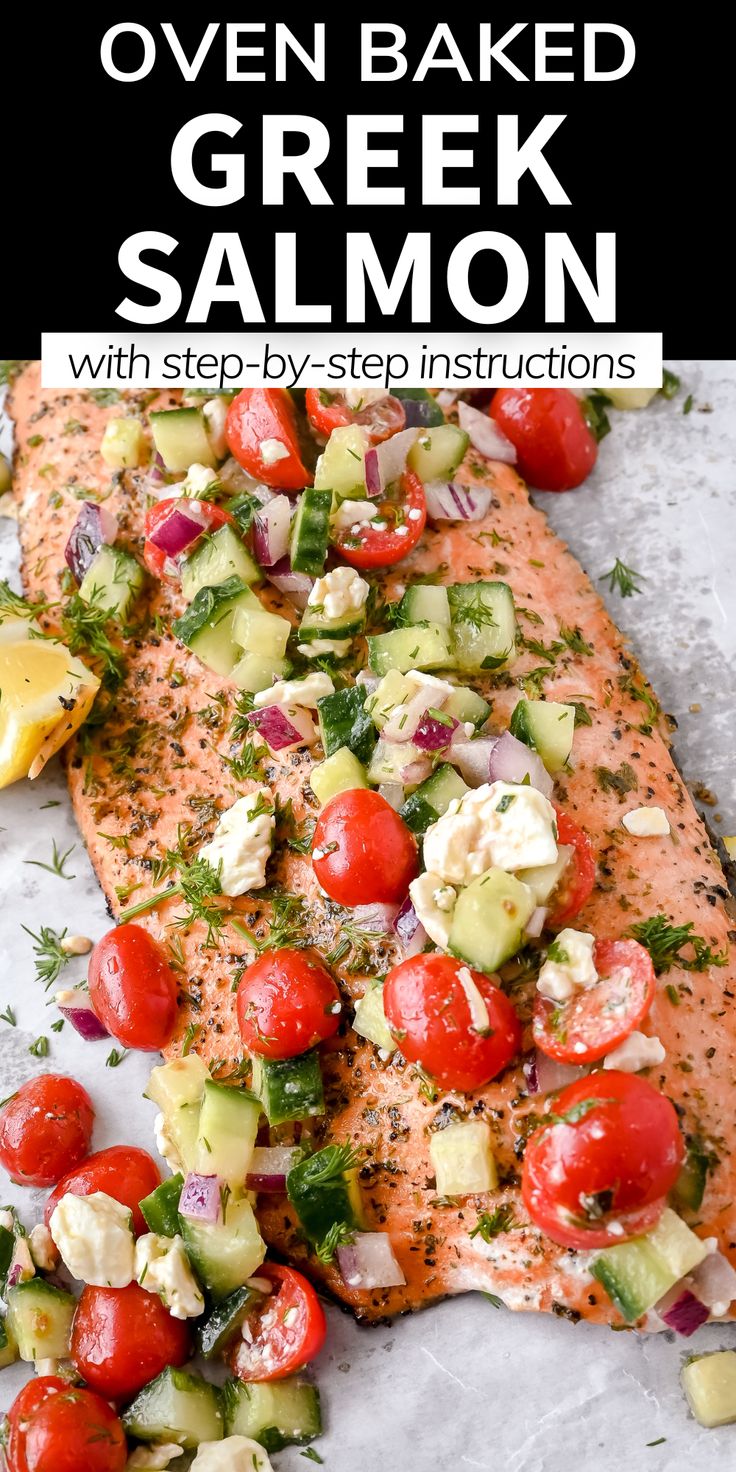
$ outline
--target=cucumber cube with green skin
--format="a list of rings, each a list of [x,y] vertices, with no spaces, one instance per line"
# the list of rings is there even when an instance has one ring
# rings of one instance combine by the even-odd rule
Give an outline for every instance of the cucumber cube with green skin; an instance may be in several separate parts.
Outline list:
[[[220,1303],[215,1305],[204,1322],[199,1324],[197,1331],[197,1348],[204,1358],[209,1359],[219,1355],[224,1351],[230,1341],[240,1333],[244,1320],[252,1308],[263,1300],[263,1295],[248,1286],[238,1288]]]
[[[183,615],[173,621],[172,630],[177,638],[194,652],[216,674],[227,677],[233,670],[243,652],[234,635],[234,615],[239,608],[252,607],[255,596],[239,577],[231,577],[218,586],[201,588]]]
[[[431,1135],[430,1155],[436,1178],[436,1194],[440,1197],[460,1196],[497,1190],[498,1176],[493,1152],[490,1127],[483,1120],[470,1120],[461,1122],[452,1122],[444,1129]]]
[[[373,721],[365,706],[365,691],[363,687],[356,685],[333,692],[318,699],[317,706],[320,735],[325,754],[328,758],[342,748],[347,747],[362,764],[369,762],[376,742],[376,734]]]
[[[379,1048],[390,1054],[395,1053],[397,1045],[391,1034],[386,1017],[383,1002],[383,985],[377,982],[369,985],[364,994],[356,1003],[353,1025],[354,1032],[374,1043]]]
[[[365,706],[379,732],[390,718],[397,706],[404,704],[410,699],[415,687],[409,679],[397,669],[390,669],[382,678],[374,691],[366,697]]]
[[[266,1250],[250,1203],[244,1199],[236,1199],[231,1196],[224,1204],[223,1219],[215,1225],[180,1216],[180,1231],[196,1274],[215,1300],[225,1299],[254,1274],[264,1259]]]
[[[323,570],[329,542],[332,491],[308,486],[302,493],[292,525],[290,545],[290,558],[292,569],[318,578]]]
[[[364,1223],[362,1203],[356,1169],[339,1170],[342,1147],[331,1145],[323,1148],[297,1164],[287,1174],[286,1184],[288,1197],[298,1216],[302,1229],[311,1243],[318,1248],[336,1228],[344,1228],[346,1232],[361,1228]]]
[[[430,776],[416,788],[415,792],[408,797],[400,810],[400,815],[409,828],[416,834],[422,834],[444,814],[453,800],[461,798],[470,790],[457,771],[448,763],[441,763]]]
[[[184,1183],[184,1177],[179,1172],[166,1179],[147,1196],[140,1201],[140,1208],[149,1230],[169,1238],[179,1233],[178,1205]]]
[[[698,1211],[702,1204],[708,1174],[708,1157],[694,1146],[690,1146],[686,1158],[671,1194],[676,1206],[687,1211]]]
[[[69,1353],[72,1320],[76,1307],[76,1300],[71,1294],[52,1285],[39,1277],[35,1277],[6,1290],[7,1328],[18,1347],[19,1358],[29,1362],[47,1358],[65,1358]]]
[[[365,433],[360,425],[352,424],[339,427],[333,431],[317,463],[314,484],[317,489],[328,489],[337,500],[349,499],[364,499],[366,494],[364,460],[367,441]]]
[[[516,644],[516,614],[512,591],[506,583],[499,581],[475,581],[468,583],[450,585],[448,591],[452,620],[453,662],[461,669],[470,671],[495,670],[507,666],[514,657]]]
[[[17,1361],[19,1357],[17,1344],[6,1320],[0,1318],[0,1369],[4,1368]]]
[[[435,622],[420,626],[413,626],[391,630],[384,634],[368,636],[368,652],[370,669],[377,675],[383,676],[390,670],[397,670],[403,673],[413,669],[428,670],[450,665],[453,661],[449,646],[447,629]]]
[[[236,1379],[226,1382],[223,1393],[226,1436],[240,1435],[256,1440],[270,1455],[291,1444],[303,1445],[321,1434],[322,1428],[319,1395],[315,1387],[295,1377],[268,1383],[244,1383]]]
[[[391,393],[406,404],[407,426],[420,425],[423,429],[432,428],[445,422],[445,417],[442,409],[435,398],[425,388],[404,388],[392,387]],[[412,413],[409,404],[417,404],[418,412]]]
[[[310,786],[323,807],[338,793],[349,790],[364,789],[368,786],[364,767],[348,747],[341,747],[323,762],[313,767],[310,776]]]
[[[602,1251],[591,1265],[591,1273],[600,1282],[626,1322],[634,1322],[656,1304],[660,1298],[705,1258],[707,1250],[703,1243],[671,1209],[666,1208],[654,1228],[643,1236]]]
[[[264,608],[238,608],[233,621],[233,633],[238,642],[248,654],[258,654],[267,659],[284,659],[291,629],[288,618],[283,618],[277,613],[270,613]]]
[[[399,622],[404,625],[416,626],[426,621],[450,628],[450,610],[447,590],[443,585],[421,584],[414,584],[403,596],[399,605]]]
[[[149,414],[154,443],[167,468],[175,472],[187,471],[191,465],[196,463],[211,467],[216,466],[216,459],[208,438],[204,416],[201,409],[194,407],[185,407],[167,411],[156,411]]]
[[[550,701],[520,699],[514,710],[510,722],[510,733],[531,748],[537,751],[549,772],[557,772],[566,764],[572,750],[575,722],[575,706]]]
[[[422,432],[408,453],[408,464],[425,484],[434,480],[448,480],[459,466],[469,446],[469,435],[457,426],[445,423],[441,424],[427,432]]]
[[[490,715],[491,707],[478,693],[466,686],[457,686],[445,700],[442,706],[442,713],[453,717],[462,724],[470,721],[477,729],[484,725]]]
[[[123,1425],[127,1434],[145,1442],[175,1443],[186,1449],[193,1449],[204,1443],[220,1441],[224,1434],[224,1420],[218,1389],[197,1375],[169,1367],[143,1388],[123,1414]]]
[[[318,1053],[315,1048],[287,1060],[253,1057],[252,1089],[259,1099],[270,1124],[275,1125],[309,1118],[325,1113],[325,1105],[322,1079]]]
[[[230,678],[239,690],[255,694],[261,690],[268,689],[275,681],[286,678],[289,672],[289,666],[286,660],[260,654],[245,652],[230,672]]]
[[[215,1082],[209,1078],[205,1083],[200,1111],[198,1133],[195,1150],[196,1170],[203,1174],[218,1176],[235,1191],[244,1189],[246,1176],[253,1151],[261,1112],[261,1103],[241,1088]]]
[[[177,1156],[186,1172],[193,1171],[198,1157],[198,1140],[200,1107],[198,1103],[190,1105],[183,1105],[166,1118],[166,1128]]]
[[[343,641],[347,639],[353,639],[364,631],[366,619],[365,605],[358,609],[352,608],[335,618],[327,619],[320,605],[306,604],[298,630],[298,638],[301,643],[308,643],[319,640]]]
[[[0,1290],[4,1289],[8,1271],[12,1262],[15,1244],[15,1235],[12,1229],[0,1224]]]
[[[134,417],[120,416],[107,422],[100,447],[100,454],[106,465],[113,470],[120,470],[139,466],[144,456],[145,445],[141,421]]]
[[[183,596],[190,602],[202,588],[218,586],[233,576],[240,578],[243,583],[250,585],[262,580],[262,572],[231,525],[224,525],[212,534],[203,538],[192,553],[181,564],[181,585]],[[262,607],[254,595],[253,608]]]
[[[736,1352],[732,1350],[720,1350],[691,1359],[681,1371],[681,1383],[691,1411],[697,1422],[708,1429],[736,1422]]]
[[[521,947],[524,928],[535,906],[534,897],[529,888],[501,869],[491,868],[460,892],[453,912],[448,948],[452,954],[476,969],[491,974],[505,961],[511,958]]]
[[[205,1081],[210,1077],[206,1064],[196,1053],[190,1053],[153,1068],[145,1092],[145,1097],[154,1102],[167,1118],[184,1105],[199,1104],[203,1094]]]
[[[558,858],[551,864],[517,871],[516,876],[519,881],[527,885],[532,891],[536,905],[542,906],[547,903],[565,871],[570,861],[572,849],[563,845],[558,850]]]
[[[119,548],[105,544],[98,549],[79,587],[79,596],[85,601],[107,611],[120,622],[125,622],[144,586],[146,573],[134,557]]]

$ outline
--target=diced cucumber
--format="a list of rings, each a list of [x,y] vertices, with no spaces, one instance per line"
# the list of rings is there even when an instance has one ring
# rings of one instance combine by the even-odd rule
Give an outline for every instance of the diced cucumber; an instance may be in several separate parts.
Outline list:
[[[18,1347],[13,1335],[5,1319],[0,1318],[0,1369],[4,1368],[17,1361],[19,1357]]]
[[[400,815],[411,830],[418,834],[423,833],[445,813],[451,801],[464,796],[470,790],[457,771],[448,763],[442,763],[435,770],[430,777],[420,784],[405,802],[400,811]]]
[[[165,411],[158,411],[150,413],[150,421],[155,445],[167,468],[174,472],[187,471],[192,464],[196,463],[211,467],[216,466],[216,459],[208,438],[205,420],[200,408],[188,407]]]
[[[224,1410],[226,1434],[249,1437],[258,1442],[270,1455],[291,1444],[303,1445],[321,1434],[322,1428],[319,1397],[316,1387],[297,1379],[288,1378],[270,1383],[244,1383],[239,1380],[228,1381],[223,1389]]]
[[[0,1295],[3,1292],[8,1271],[13,1258],[15,1243],[15,1234],[12,1229],[0,1224]]]
[[[681,1383],[691,1411],[697,1422],[708,1429],[736,1422],[736,1350],[720,1350],[691,1359],[681,1370]]]
[[[226,523],[211,535],[205,536],[181,565],[181,588],[184,597],[190,602],[202,588],[218,586],[235,576],[248,586],[257,582],[263,577],[260,569],[232,527]]]
[[[166,1117],[167,1130],[177,1155],[185,1171],[193,1171],[198,1157],[198,1137],[200,1108],[199,1104],[184,1105]]]
[[[417,625],[423,622],[432,622],[448,629],[450,624],[450,610],[447,590],[444,586],[418,583],[410,587],[402,597],[399,607],[400,622],[405,625]]]
[[[286,1182],[288,1198],[294,1207],[304,1232],[311,1243],[318,1247],[334,1227],[340,1225],[349,1230],[363,1227],[363,1211],[356,1171],[353,1167],[336,1173],[342,1147],[330,1144],[301,1161],[288,1172]]]
[[[548,701],[520,699],[514,710],[510,722],[510,733],[538,752],[548,772],[557,772],[566,764],[572,750],[575,722],[575,706]]]
[[[230,677],[238,689],[255,694],[261,690],[268,689],[274,681],[285,678],[289,670],[289,664],[284,658],[278,659],[266,655],[247,652],[243,654],[230,673]]]
[[[283,660],[292,626],[288,619],[262,608],[242,607],[237,610],[233,622],[234,637],[246,652],[275,660]]]
[[[261,1111],[260,1102],[249,1095],[244,1089],[216,1082],[208,1078],[205,1082],[200,1114],[196,1151],[196,1171],[220,1177],[235,1191],[244,1189],[246,1176],[253,1150]]]
[[[411,681],[397,669],[391,669],[383,677],[374,691],[366,698],[365,707],[377,728],[381,730],[389,719],[396,707],[405,703],[411,698],[414,688]]]
[[[430,1157],[435,1170],[436,1194],[440,1197],[451,1197],[497,1190],[498,1179],[490,1128],[486,1122],[481,1120],[453,1121],[443,1129],[432,1134],[430,1144]]]
[[[396,1044],[388,1027],[383,1002],[383,987],[380,982],[371,983],[356,1004],[353,1025],[354,1031],[392,1055],[396,1050]]]
[[[516,616],[513,596],[508,585],[500,581],[475,581],[449,586],[448,591],[452,620],[452,641],[454,662],[461,669],[474,671],[499,669],[508,664],[514,656],[516,636]]]
[[[209,1224],[180,1216],[180,1230],[193,1266],[200,1280],[216,1300],[224,1299],[253,1275],[265,1257],[266,1248],[261,1238],[252,1208],[247,1200],[230,1197],[225,1206],[224,1220],[216,1224]]]
[[[357,423],[334,429],[316,465],[315,488],[330,489],[336,499],[365,499],[365,478],[364,459],[368,441],[365,432]]]
[[[453,717],[461,723],[471,722],[477,729],[484,725],[490,714],[491,707],[484,699],[469,687],[457,686],[444,702],[442,708],[443,713]]]
[[[429,670],[452,664],[447,631],[438,623],[429,623],[425,626],[398,628],[382,634],[368,637],[369,664],[374,673],[381,676],[394,669],[404,673],[412,669]]]
[[[667,1264],[673,1276],[673,1282],[679,1281],[703,1261],[708,1254],[708,1248],[704,1243],[672,1209],[666,1207],[659,1220],[646,1236],[654,1249]]]
[[[323,570],[328,548],[332,499],[331,490],[308,487],[302,492],[292,524],[290,546],[290,558],[292,569],[318,578]]]
[[[573,851],[571,847],[561,846],[558,850],[558,858],[551,864],[517,871],[516,878],[531,889],[537,906],[544,906],[552,895],[568,865]]]
[[[206,1064],[195,1052],[153,1068],[145,1092],[145,1097],[154,1102],[167,1118],[184,1105],[199,1104],[204,1090],[205,1081],[210,1077]]]
[[[286,1059],[253,1058],[252,1086],[262,1105],[270,1124],[274,1125],[308,1118],[325,1113],[325,1106],[322,1079],[318,1054],[316,1048],[294,1057]]]
[[[686,1211],[698,1211],[702,1204],[708,1174],[708,1157],[695,1146],[690,1146],[686,1158],[671,1194],[676,1205]]]
[[[300,642],[310,642],[327,639],[334,640],[352,639],[364,631],[366,619],[366,609],[364,605],[357,609],[351,608],[336,618],[326,618],[320,606],[308,603],[303,613],[298,632]]]
[[[158,1441],[172,1443],[187,1449],[199,1447],[200,1443],[221,1441],[224,1434],[224,1421],[218,1389],[197,1375],[168,1366],[159,1376],[144,1387],[123,1414],[123,1425],[128,1434],[146,1442]]]
[[[348,747],[342,746],[323,762],[313,767],[310,776],[310,786],[323,807],[338,793],[368,786],[364,767],[354,754]]]
[[[37,1276],[6,1290],[8,1330],[17,1344],[20,1359],[30,1362],[46,1358],[63,1358],[69,1354],[72,1319],[76,1308],[76,1300],[71,1294],[58,1288]]]
[[[131,612],[133,605],[143,588],[145,580],[144,570],[134,557],[119,548],[105,544],[98,549],[79,587],[79,595],[85,602],[94,604],[106,610],[121,622],[125,622]]]
[[[208,667],[221,676],[228,676],[236,666],[242,651],[234,635],[234,615],[238,608],[260,606],[256,597],[240,578],[233,576],[219,586],[201,588],[184,614],[173,622],[172,627],[175,636],[192,650]]]
[[[590,1272],[602,1285],[626,1321],[633,1322],[646,1312],[677,1282],[702,1261],[707,1254],[707,1249],[701,1241],[672,1210],[666,1208],[656,1226],[646,1235],[604,1250],[592,1263]]]
[[[182,1174],[178,1173],[166,1179],[138,1204],[150,1231],[168,1237],[173,1237],[179,1233],[179,1224],[178,1207],[184,1180]]]
[[[262,1296],[256,1290],[246,1286],[241,1286],[213,1308],[205,1321],[197,1327],[197,1348],[204,1358],[209,1359],[221,1354],[231,1340],[238,1334],[249,1311],[255,1304],[262,1301]]]
[[[110,469],[117,470],[138,467],[143,458],[145,447],[142,424],[138,418],[125,416],[109,420],[106,425],[100,447],[100,452],[103,460]]]
[[[370,760],[376,741],[376,735],[373,721],[365,706],[365,688],[355,684],[317,699],[317,706],[320,735],[325,754],[328,758],[342,748],[347,747],[360,762],[365,764]]]
[[[435,398],[425,388],[402,388],[392,387],[391,394],[404,402],[407,427],[433,428],[446,422],[442,409]]]
[[[394,784],[406,787],[411,785],[404,780],[402,773],[411,765],[426,758],[426,754],[410,742],[390,742],[380,739],[376,745],[367,770],[368,782],[374,785]]]
[[[436,479],[445,480],[449,479],[460,464],[467,450],[469,443],[469,435],[457,426],[444,423],[426,433],[420,434],[419,438],[409,451],[408,464],[425,484]]]
[[[477,969],[490,974],[518,951],[521,946],[524,928],[535,906],[534,897],[530,889],[513,876],[497,868],[491,868],[461,891],[453,911],[448,950]]]

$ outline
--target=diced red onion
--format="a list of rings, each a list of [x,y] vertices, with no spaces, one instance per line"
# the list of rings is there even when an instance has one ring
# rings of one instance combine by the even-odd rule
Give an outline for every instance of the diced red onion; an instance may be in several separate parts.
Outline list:
[[[689,1337],[709,1319],[709,1309],[688,1289],[679,1292],[673,1302],[667,1303],[668,1295],[655,1306],[655,1311],[664,1322],[683,1337]]]
[[[168,514],[151,533],[150,542],[169,557],[176,558],[184,554],[210,526],[210,512],[199,501],[187,498],[181,498],[172,507]]]
[[[289,1171],[302,1157],[304,1153],[300,1147],[271,1146],[265,1147],[257,1146],[253,1151],[246,1179],[246,1185],[249,1190],[268,1192],[284,1192],[286,1185],[286,1177]]]
[[[422,431],[434,427],[432,421],[435,414],[435,404],[440,401],[439,398],[419,399],[405,399],[401,401],[404,409],[407,428],[416,428]]]
[[[219,1176],[188,1173],[181,1194],[178,1208],[179,1214],[187,1218],[215,1225],[219,1220],[221,1212],[221,1182]]]
[[[118,522],[116,517],[104,507],[91,502],[83,502],[67,541],[64,553],[65,560],[77,582],[81,583],[98,550],[102,545],[114,543],[118,532]]]
[[[489,769],[489,778],[490,782],[501,781],[513,784],[522,784],[527,777],[530,784],[550,799],[554,788],[554,783],[539,755],[514,736],[507,730],[496,742],[490,757]]]
[[[276,704],[261,707],[249,713],[248,720],[265,740],[274,752],[309,741],[313,733],[314,725],[307,711],[293,708],[288,716],[282,706]]]
[[[466,783],[471,787],[478,787],[488,782],[491,756],[499,738],[482,736],[472,739],[467,737],[462,726],[458,726],[453,733],[453,738],[449,751],[449,761],[457,767]]]
[[[274,565],[270,567],[267,572],[268,581],[287,597],[297,609],[303,610],[306,606],[314,581],[309,575],[293,570],[288,556],[284,556]]]
[[[450,745],[454,730],[459,723],[455,718],[450,716],[439,719],[425,711],[418,724],[413,737],[414,744],[422,751],[437,751],[442,750]]]
[[[426,484],[424,488],[428,514],[433,519],[476,521],[485,518],[491,503],[492,493],[489,487],[482,486],[470,487],[460,483],[435,480]]]
[[[516,449],[512,442],[504,435],[490,415],[479,410],[462,400],[458,403],[458,418],[461,429],[467,432],[474,449],[489,458],[509,464],[515,464],[517,457]]]
[[[404,1274],[395,1257],[388,1234],[383,1232],[356,1232],[352,1243],[337,1246],[337,1255],[341,1274],[346,1285],[354,1289],[367,1290],[404,1285],[406,1281]]]
[[[544,906],[539,906],[534,909],[524,928],[526,935],[533,939],[537,938],[542,934],[548,913],[548,908]]]
[[[17,1286],[21,1279],[23,1269],[21,1262],[12,1263],[7,1275],[7,1287],[9,1288]]]
[[[431,707],[441,707],[447,697],[442,690],[423,685],[405,704],[397,706],[385,724],[382,731],[382,740],[394,743],[408,742],[412,740],[420,722],[426,711]]]
[[[67,1020],[84,1040],[93,1041],[109,1037],[108,1031],[95,1012],[88,992],[82,986],[73,989],[56,992],[55,1000],[61,1014]]]
[[[160,485],[166,483],[165,464],[159,451],[155,451],[148,475],[148,479],[152,485]]]
[[[728,1260],[720,1252],[716,1251],[709,1254],[693,1271],[691,1276],[695,1292],[700,1300],[710,1308],[716,1305],[729,1305],[736,1297],[736,1271]]]
[[[256,558],[261,566],[272,568],[287,555],[289,547],[292,504],[286,495],[277,495],[256,514],[253,523],[253,547]]]
[[[420,923],[410,896],[407,896],[394,921],[394,930],[400,941],[406,958],[420,953],[424,948],[427,938],[424,928]]]
[[[523,1069],[529,1094],[547,1094],[556,1092],[588,1074],[589,1068],[560,1063],[550,1058],[540,1050],[534,1048],[524,1061]]]
[[[380,932],[388,935],[394,930],[399,906],[395,904],[377,902],[369,904],[356,906],[352,911],[353,922],[360,929],[370,932]]]
[[[379,785],[378,790],[378,794],[384,798],[394,810],[398,812],[404,801],[404,790],[401,784],[395,783],[388,783]]]
[[[377,498],[384,490],[377,448],[373,447],[366,451],[364,462],[366,491],[369,498]]]
[[[430,758],[426,758],[421,760],[417,759],[409,763],[404,767],[400,769],[400,775],[402,783],[406,786],[415,786],[422,782],[431,774],[432,768],[432,764]]]

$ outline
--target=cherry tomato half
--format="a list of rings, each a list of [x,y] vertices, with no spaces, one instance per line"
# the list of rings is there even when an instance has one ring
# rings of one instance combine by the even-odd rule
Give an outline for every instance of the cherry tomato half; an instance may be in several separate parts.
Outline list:
[[[526,481],[540,490],[563,491],[575,488],[585,480],[596,463],[598,448],[579,401],[568,388],[505,388],[496,390],[488,412],[517,450],[517,468]]]
[[[90,959],[88,976],[89,992],[94,1010],[113,1037],[126,1047],[149,1051],[160,1051],[170,1039],[176,1023],[178,988],[175,976],[155,941],[143,927],[132,923],[119,926],[106,934],[95,946]]]
[[[80,1084],[65,1075],[43,1074],[26,1082],[11,1097],[0,1113],[0,1164],[6,1169],[12,1180],[22,1185],[45,1187],[52,1186],[88,1154],[94,1119],[94,1108],[87,1092]]]
[[[198,499],[194,501],[181,497],[169,497],[158,502],[147,511],[145,521],[144,560],[148,569],[155,578],[176,580],[176,559],[150,540],[153,533],[177,511],[185,514],[190,508],[195,519],[202,522],[202,534],[214,532],[227,523],[234,524],[234,519],[230,513],[212,502]],[[196,543],[190,543],[186,550],[188,555]]]
[[[291,1058],[334,1035],[339,1025],[341,1008],[340,996],[335,982],[318,958],[308,951],[285,948],[266,952],[245,971],[238,987],[237,1008],[240,1036],[248,1052],[270,1058]]]
[[[233,400],[228,411],[226,423],[226,437],[229,450],[241,466],[261,483],[288,491],[299,490],[311,483],[312,477],[302,462],[294,407],[286,389],[257,387],[243,389]]]
[[[611,1070],[582,1078],[561,1091],[553,1105],[555,1121],[532,1133],[527,1144],[522,1175],[522,1197],[532,1220],[557,1243],[576,1248],[597,1248],[615,1244],[648,1228],[659,1218],[665,1197],[677,1179],[685,1151],[674,1106],[648,1082],[637,1075]]]
[[[386,395],[380,400],[368,403],[364,408],[352,408],[348,406],[342,393],[324,389],[306,389],[305,405],[310,424],[317,433],[328,438],[334,429],[355,423],[364,427],[372,444],[378,444],[405,428],[406,416],[403,403],[392,395]]]
[[[91,1388],[108,1399],[129,1399],[169,1365],[180,1366],[191,1356],[190,1333],[187,1322],[171,1317],[157,1294],[145,1292],[135,1281],[123,1288],[84,1286],[73,1319],[70,1354],[76,1368]]]
[[[559,1062],[584,1065],[599,1060],[625,1040],[649,1012],[655,993],[655,973],[649,953],[635,940],[597,940],[594,949],[594,963],[600,979],[593,987],[579,990],[566,1002],[560,1004],[540,995],[536,997],[533,1024],[534,1042],[545,1054]]]
[[[7,1415],[6,1453],[9,1472],[28,1472],[28,1465],[25,1456],[25,1438],[27,1429],[33,1417],[49,1398],[69,1388],[67,1382],[55,1376],[41,1376],[30,1381],[23,1386],[9,1408]]]
[[[335,545],[342,556],[349,564],[358,569],[386,567],[401,561],[417,544],[426,524],[427,511],[423,484],[413,471],[406,470],[400,479],[401,500],[386,498],[379,503],[379,516],[374,520],[366,523],[355,533],[351,528],[341,529],[336,538]]]
[[[67,1386],[45,1397],[44,1401],[26,1421],[22,1442],[20,1467],[26,1472],[77,1472],[82,1465],[86,1472],[122,1472],[126,1465],[128,1453],[126,1436],[120,1419],[102,1397],[86,1389]],[[16,1469],[16,1463],[11,1461],[11,1468]]]
[[[317,820],[312,847],[313,869],[320,885],[333,900],[348,907],[374,903],[400,903],[405,898],[409,884],[418,872],[417,843],[408,827],[385,799],[374,790],[356,789],[339,793],[328,802]]]
[[[557,823],[558,845],[572,847],[573,853],[553,897],[553,908],[546,921],[547,927],[554,930],[562,929],[577,915],[587,901],[594,887],[596,870],[594,850],[588,837],[575,821],[555,805]]]
[[[136,1147],[119,1145],[96,1152],[89,1156],[60,1180],[46,1202],[44,1210],[44,1220],[47,1228],[56,1205],[65,1194],[84,1196],[99,1192],[105,1193],[131,1210],[136,1234],[144,1233],[149,1230],[138,1204],[160,1184],[161,1176],[157,1164],[145,1150]]]
[[[326,1335],[326,1322],[323,1309],[312,1286],[299,1271],[275,1263],[265,1263],[258,1270],[258,1276],[273,1283],[273,1291],[254,1307],[246,1320],[250,1336],[236,1341],[237,1347],[230,1353],[229,1362],[234,1373],[244,1382],[282,1379],[312,1360],[322,1349]]]
[[[443,1088],[471,1092],[497,1076],[520,1050],[522,1031],[517,1015],[505,994],[486,975],[472,970],[456,959],[437,953],[408,958],[389,971],[383,989],[384,1008],[390,1029],[406,1059],[421,1066]]]

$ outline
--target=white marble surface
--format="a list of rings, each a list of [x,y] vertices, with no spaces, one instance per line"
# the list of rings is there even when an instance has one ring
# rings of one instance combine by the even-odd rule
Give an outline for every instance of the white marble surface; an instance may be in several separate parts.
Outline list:
[[[329,1342],[317,1368],[328,1428],[318,1447],[329,1472],[373,1472],[382,1465],[408,1472],[504,1468],[504,1472],[556,1472],[573,1465],[608,1472],[626,1465],[655,1472],[685,1472],[698,1463],[715,1472],[734,1467],[736,1426],[708,1433],[690,1419],[678,1385],[678,1370],[687,1352],[736,1346],[736,1326],[709,1327],[687,1342],[664,1336],[646,1338],[499,1310],[477,1294],[384,1327],[359,1329],[349,1317],[329,1308]],[[661,400],[641,415],[617,414],[593,478],[578,494],[539,498],[594,580],[618,557],[647,575],[641,597],[608,599],[666,706],[678,719],[677,753],[687,779],[702,782],[718,795],[718,805],[706,810],[721,832],[736,833],[736,778],[733,735],[736,637],[736,363],[678,364],[685,389],[672,404]],[[110,925],[71,816],[64,786],[56,769],[31,787],[23,782],[0,794],[0,861],[2,957],[0,1011],[11,1001],[17,1011],[17,1029],[0,1024],[0,1098],[30,1074],[52,1067],[75,1074],[90,1088],[97,1110],[96,1147],[126,1140],[151,1147],[152,1106],[140,1098],[148,1067],[143,1056],[129,1055],[117,1070],[105,1069],[106,1043],[82,1044],[67,1026],[59,1036],[48,1031],[56,1014],[33,979],[32,944],[20,925],[37,930],[43,924],[98,936]],[[68,883],[28,864],[29,859],[48,860],[53,837],[63,849],[73,843]],[[44,1193],[0,1187],[0,1196],[17,1201],[29,1226],[38,1216]],[[0,574],[13,568],[16,528],[4,520],[0,524]],[[15,1368],[0,1376],[0,1405],[7,1406],[23,1377]],[[295,1472],[306,1465],[296,1448],[274,1458],[278,1472]],[[51,1038],[49,1061],[30,1058],[27,1047],[42,1032]],[[687,391],[695,398],[691,414],[681,413]],[[83,959],[67,969],[81,978]]]

